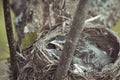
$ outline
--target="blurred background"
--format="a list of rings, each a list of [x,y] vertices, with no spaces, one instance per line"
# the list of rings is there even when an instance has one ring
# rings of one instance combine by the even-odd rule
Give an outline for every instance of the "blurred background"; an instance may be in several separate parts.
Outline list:
[[[7,40],[5,28],[4,17],[3,9],[2,0],[0,0],[0,61],[8,58],[9,56],[7,44]]]
[[[2,0],[0,0],[0,80],[7,80],[7,76],[6,78],[7,74],[6,75],[7,70],[6,72],[8,66],[6,64],[6,60],[9,56],[9,54],[7,44],[7,40],[5,28],[4,17],[3,9]]]

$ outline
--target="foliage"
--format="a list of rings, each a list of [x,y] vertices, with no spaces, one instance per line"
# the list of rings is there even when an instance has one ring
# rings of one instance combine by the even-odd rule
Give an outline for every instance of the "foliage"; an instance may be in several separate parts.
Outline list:
[[[112,26],[112,30],[118,34],[120,37],[120,19],[113,28]]]
[[[29,34],[28,32],[22,40],[21,47],[21,51],[22,51],[30,47],[31,45],[32,47],[32,45],[35,41],[37,37],[37,36],[36,32],[30,32]]]

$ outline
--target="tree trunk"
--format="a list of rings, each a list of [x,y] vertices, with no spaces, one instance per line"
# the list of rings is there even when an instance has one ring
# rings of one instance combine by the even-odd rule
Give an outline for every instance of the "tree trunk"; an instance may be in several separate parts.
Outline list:
[[[85,17],[87,12],[86,12],[88,7],[87,7],[89,4],[90,0],[80,0],[75,14],[73,20],[71,27],[71,29],[67,37],[67,38],[63,51],[60,59],[60,63],[58,65],[57,71],[56,73],[55,80],[64,80],[66,76],[69,69],[72,58],[73,55],[78,41],[81,33],[83,29],[83,25],[85,20]]]

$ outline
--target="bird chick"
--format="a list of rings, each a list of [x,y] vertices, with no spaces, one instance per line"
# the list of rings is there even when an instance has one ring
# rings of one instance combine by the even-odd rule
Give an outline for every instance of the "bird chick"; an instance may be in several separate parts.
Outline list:
[[[98,46],[91,44],[88,42],[86,42],[86,46],[88,50],[92,51],[92,55],[93,53],[92,57],[87,57],[92,59],[88,59],[92,61],[89,61],[94,65],[94,69],[98,70],[99,72],[105,65],[109,65],[108,64],[113,62],[113,59],[104,51],[96,47]],[[88,54],[90,54],[89,52]]]

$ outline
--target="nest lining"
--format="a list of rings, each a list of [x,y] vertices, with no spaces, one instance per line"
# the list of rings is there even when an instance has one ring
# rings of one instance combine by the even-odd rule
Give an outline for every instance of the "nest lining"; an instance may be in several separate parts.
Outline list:
[[[88,27],[83,30],[82,36],[79,41],[72,61],[71,66],[65,80],[119,80],[120,76],[120,59],[118,55],[120,54],[119,51],[120,47],[119,42],[120,41],[118,37],[110,30],[106,28],[102,27],[95,27],[91,28]],[[60,36],[64,36],[62,38],[66,35],[60,31],[62,30],[56,28],[55,30],[47,34],[43,37],[38,40],[33,46],[32,48],[27,50],[22,53],[23,56],[25,56],[25,59],[21,58],[23,57],[18,57],[19,63],[18,61],[19,71],[20,69],[19,73],[18,80],[54,80],[56,69],[60,59],[59,57],[60,57],[62,50],[61,46],[63,46],[63,44],[61,45],[58,41],[56,44],[50,43],[53,41],[59,39],[56,37]],[[104,53],[104,54],[109,56],[111,61],[109,63],[109,61],[105,64],[101,66],[102,65],[97,64],[99,60],[95,63],[91,63],[93,59],[94,60],[97,58],[92,58],[94,54],[90,54],[94,52],[95,53],[94,49],[91,50],[91,45],[90,47],[86,47],[86,42],[90,44],[100,51],[100,53]],[[86,53],[87,55],[81,55],[81,51],[85,51],[83,50],[89,50],[86,52],[84,52],[84,54]],[[104,59],[109,57],[104,57],[99,59],[103,59],[103,61],[106,61],[106,59]],[[97,69],[94,67],[96,63],[97,67],[97,68],[100,67],[100,69]],[[60,41],[64,43],[65,38]],[[49,46],[49,44],[52,44],[52,46]],[[90,48],[90,49],[86,49],[86,48]],[[82,62],[82,63],[80,62],[81,60]],[[89,53],[90,55],[88,55]],[[100,64],[102,64],[101,62]]]

